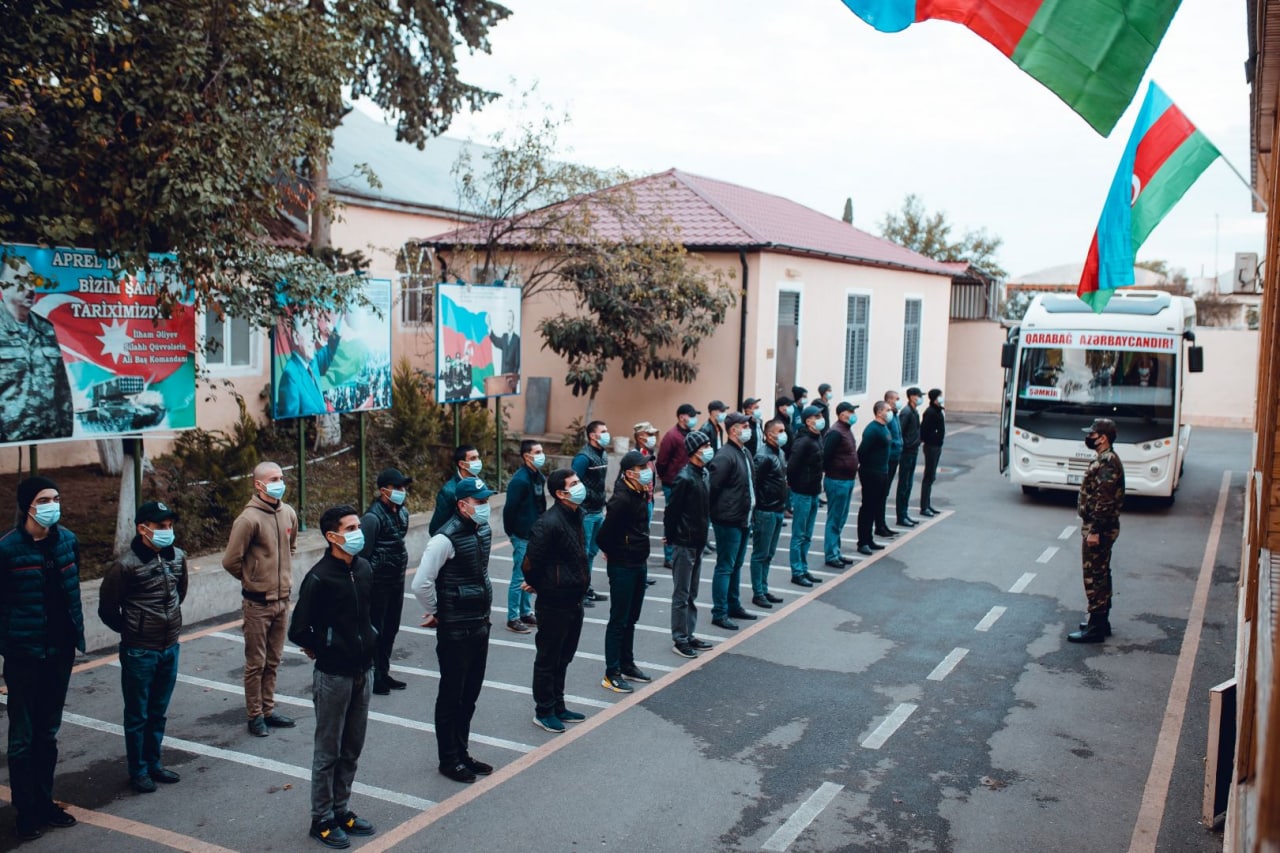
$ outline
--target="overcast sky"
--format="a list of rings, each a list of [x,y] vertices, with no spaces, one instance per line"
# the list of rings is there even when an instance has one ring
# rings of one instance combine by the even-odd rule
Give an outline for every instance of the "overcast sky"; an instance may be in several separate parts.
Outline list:
[[[505,0],[514,14],[492,32],[492,54],[463,60],[463,79],[512,96],[536,81],[540,100],[572,116],[563,138],[575,160],[598,166],[617,166],[637,175],[676,168],[784,196],[838,218],[852,196],[857,226],[875,233],[886,212],[899,209],[906,192],[918,193],[930,210],[943,209],[958,231],[984,226],[1005,240],[998,259],[1012,276],[1083,259],[1146,84],[1109,138],[1102,138],[1062,102],[973,33],[955,23],[925,22],[898,34],[879,34],[835,0],[695,0],[640,3],[615,0]],[[1250,172],[1245,4],[1239,0],[1184,0],[1148,72],[1247,178]],[[1262,251],[1265,217],[1251,212],[1250,193],[1220,160],[1210,168],[1141,248],[1139,259],[1162,258],[1193,276],[1231,269],[1235,251]],[[509,108],[495,105],[455,122],[448,135],[481,139],[512,120]]]

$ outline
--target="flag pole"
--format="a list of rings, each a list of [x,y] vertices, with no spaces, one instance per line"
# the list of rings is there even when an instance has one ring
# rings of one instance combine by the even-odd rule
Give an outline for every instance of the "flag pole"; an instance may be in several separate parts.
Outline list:
[[[1264,213],[1269,212],[1267,203],[1254,188],[1249,181],[1247,181],[1240,171],[1219,151],[1219,156],[1227,167],[1232,171],[1245,187],[1249,189],[1254,199],[1261,208]]]

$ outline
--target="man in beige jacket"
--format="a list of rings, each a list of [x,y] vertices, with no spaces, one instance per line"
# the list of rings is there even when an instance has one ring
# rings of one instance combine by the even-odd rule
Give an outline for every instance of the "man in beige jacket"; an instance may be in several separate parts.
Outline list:
[[[268,727],[288,728],[296,725],[292,719],[274,711],[274,690],[287,630],[287,615],[292,583],[291,562],[296,546],[298,519],[294,509],[282,501],[285,485],[281,468],[275,462],[262,462],[253,470],[255,495],[234,522],[222,566],[242,583],[243,634],[245,645],[244,688],[249,733],[258,737],[267,737]]]

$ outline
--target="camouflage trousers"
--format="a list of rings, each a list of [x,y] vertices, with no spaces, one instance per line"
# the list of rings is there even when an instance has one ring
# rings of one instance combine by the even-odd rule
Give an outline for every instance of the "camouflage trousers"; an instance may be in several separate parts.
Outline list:
[[[1098,532],[1099,540],[1096,545],[1087,544],[1091,531],[1086,524],[1081,531],[1083,581],[1089,613],[1101,612],[1104,616],[1110,609],[1112,594],[1111,559],[1112,548],[1119,533],[1119,529]]]

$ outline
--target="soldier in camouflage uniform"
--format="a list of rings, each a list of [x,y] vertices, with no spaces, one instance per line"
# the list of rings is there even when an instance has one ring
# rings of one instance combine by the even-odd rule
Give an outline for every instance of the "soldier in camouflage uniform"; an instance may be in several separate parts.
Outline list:
[[[1119,516],[1125,493],[1125,477],[1122,462],[1112,448],[1116,435],[1116,425],[1111,419],[1097,418],[1088,429],[1085,444],[1097,454],[1084,475],[1079,494],[1078,510],[1081,520],[1083,582],[1088,603],[1089,619],[1067,637],[1074,643],[1099,643],[1112,633],[1109,618],[1112,590],[1110,561],[1112,548],[1119,532]]]
[[[15,442],[51,438],[69,437],[73,431],[73,414],[71,390],[55,330],[50,321],[32,311],[34,294],[30,287],[19,285],[16,271],[0,261],[0,289],[3,293],[3,306],[0,310],[0,442]]]

